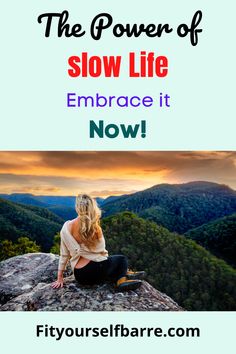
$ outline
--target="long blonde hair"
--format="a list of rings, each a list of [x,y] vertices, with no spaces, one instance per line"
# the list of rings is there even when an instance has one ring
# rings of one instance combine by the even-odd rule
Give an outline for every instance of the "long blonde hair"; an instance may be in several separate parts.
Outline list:
[[[75,208],[77,213],[79,217],[78,219],[79,227],[79,235],[83,244],[89,248],[93,248],[95,245],[97,240],[101,237],[102,233],[100,225],[101,211],[98,206],[96,200],[90,196],[86,194],[79,194],[76,198]]]

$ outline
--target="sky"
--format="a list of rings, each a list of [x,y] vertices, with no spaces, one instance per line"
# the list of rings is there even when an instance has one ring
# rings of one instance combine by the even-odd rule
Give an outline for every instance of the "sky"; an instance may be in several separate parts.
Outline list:
[[[95,197],[106,197],[110,195],[118,195],[136,192],[161,183],[168,183],[173,184],[194,181],[210,181],[227,185],[236,190],[236,152],[188,151],[179,152],[175,151],[171,152],[149,151],[136,152],[130,151],[97,151],[83,152],[63,151],[53,152],[41,151],[13,152],[0,152],[0,193],[29,193],[37,195],[76,195],[80,193],[88,193]]]

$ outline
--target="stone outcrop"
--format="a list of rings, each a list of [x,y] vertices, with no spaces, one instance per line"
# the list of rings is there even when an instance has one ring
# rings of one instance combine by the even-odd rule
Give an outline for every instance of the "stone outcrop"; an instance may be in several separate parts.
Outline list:
[[[21,256],[13,257],[0,263],[0,310],[3,311],[184,311],[181,307],[165,294],[158,291],[145,281],[139,289],[122,293],[115,290],[112,284],[106,283],[101,285],[91,286],[81,286],[75,280],[70,268],[65,275],[65,283],[63,288],[59,289],[53,289],[50,284],[55,280],[57,275],[58,258],[55,254],[37,253],[31,253]]]

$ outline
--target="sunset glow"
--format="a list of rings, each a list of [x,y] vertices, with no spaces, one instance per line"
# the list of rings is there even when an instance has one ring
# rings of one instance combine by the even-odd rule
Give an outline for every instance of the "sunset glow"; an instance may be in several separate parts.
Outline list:
[[[0,152],[0,193],[30,193],[38,195],[74,195],[81,192],[89,193],[95,196],[105,197],[111,195],[117,195],[135,192],[161,183],[181,183],[200,180],[210,181],[228,185],[232,188],[236,189],[236,152],[125,152],[95,152]]]

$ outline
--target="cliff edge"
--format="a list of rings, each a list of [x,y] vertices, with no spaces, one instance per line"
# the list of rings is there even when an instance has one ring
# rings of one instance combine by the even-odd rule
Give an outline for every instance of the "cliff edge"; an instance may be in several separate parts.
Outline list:
[[[30,253],[23,255],[10,258],[4,261],[0,262],[0,310],[3,311],[185,311],[180,306],[165,294],[158,291],[145,281],[140,288],[135,291],[129,291],[122,293],[115,290],[111,284],[105,284],[93,286],[81,286],[75,280],[70,269],[65,274],[65,284],[63,288],[59,289],[53,289],[50,284],[57,278],[58,256],[53,254],[39,253]]]

